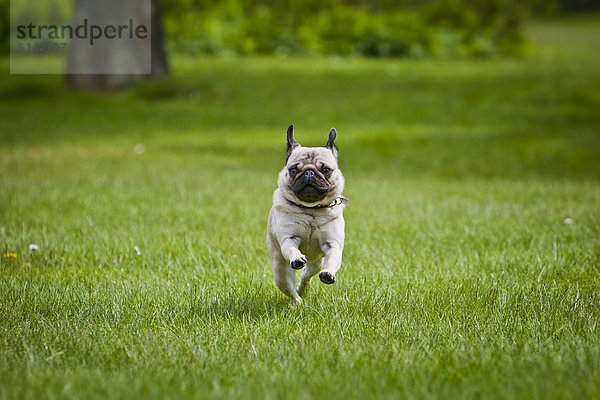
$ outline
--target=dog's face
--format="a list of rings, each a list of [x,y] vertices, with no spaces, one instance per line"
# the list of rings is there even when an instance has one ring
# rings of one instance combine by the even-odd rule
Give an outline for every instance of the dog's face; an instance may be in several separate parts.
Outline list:
[[[294,202],[309,206],[329,203],[342,193],[344,184],[344,178],[338,167],[337,156],[338,151],[334,144],[337,134],[336,130],[332,128],[329,134],[329,139],[324,147],[303,147],[294,139],[293,125],[289,126],[287,134],[288,140],[288,153],[285,168],[279,173],[278,185],[285,197]]]

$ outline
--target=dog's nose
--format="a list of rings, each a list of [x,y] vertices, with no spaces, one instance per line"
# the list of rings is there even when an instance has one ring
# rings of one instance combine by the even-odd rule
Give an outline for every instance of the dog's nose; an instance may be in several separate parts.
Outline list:
[[[313,179],[315,176],[315,174],[313,170],[306,170],[304,173],[306,179]]]

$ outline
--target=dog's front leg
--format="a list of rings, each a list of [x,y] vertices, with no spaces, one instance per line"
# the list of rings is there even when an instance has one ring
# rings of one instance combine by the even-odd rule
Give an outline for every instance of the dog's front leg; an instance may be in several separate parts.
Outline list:
[[[289,236],[283,238],[280,242],[281,251],[283,256],[290,264],[291,268],[296,269],[301,269],[305,266],[307,261],[307,257],[300,252],[299,247],[301,240],[300,236]]]
[[[340,269],[342,260],[343,243],[339,243],[336,241],[322,241],[321,246],[322,250],[326,257],[323,270],[319,273],[319,277],[322,282],[326,284],[330,284],[335,283],[336,279],[335,278],[336,273]]]

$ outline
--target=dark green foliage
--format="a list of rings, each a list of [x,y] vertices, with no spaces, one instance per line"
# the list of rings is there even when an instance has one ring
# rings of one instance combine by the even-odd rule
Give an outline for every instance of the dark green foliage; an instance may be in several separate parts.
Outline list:
[[[392,2],[388,1],[354,2],[337,0],[326,2],[317,2],[313,0],[287,1],[259,0],[252,1],[232,0],[221,2],[213,2],[194,0],[164,0],[164,22],[173,49],[190,53],[286,54],[291,53],[347,55],[360,54],[368,56],[417,58],[430,56],[444,58],[488,56],[516,52],[521,41],[519,25],[522,8],[515,0],[445,0]]]
[[[338,0],[325,1],[305,0],[227,0],[223,1],[205,0],[159,0],[168,39],[172,50],[193,54],[206,53],[269,54],[322,54],[420,58],[425,57],[449,58],[466,57],[486,57],[498,54],[511,54],[519,51],[522,40],[520,21],[525,11],[548,14],[564,12],[597,10],[600,3],[596,0],[532,0],[525,2],[514,0]],[[10,0],[0,0],[0,51],[8,51]]]
[[[8,39],[10,30],[10,6],[9,8],[10,0],[0,0],[0,52],[8,52]]]

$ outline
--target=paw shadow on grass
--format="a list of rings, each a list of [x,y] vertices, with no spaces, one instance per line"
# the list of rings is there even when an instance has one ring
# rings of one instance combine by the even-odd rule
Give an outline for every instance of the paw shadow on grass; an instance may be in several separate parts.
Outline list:
[[[289,300],[283,296],[260,287],[252,287],[254,288],[233,289],[228,292],[218,294],[213,300],[203,305],[198,305],[197,311],[201,314],[203,318],[226,319],[242,319],[246,318],[255,319],[274,317],[286,312],[289,308]]]

